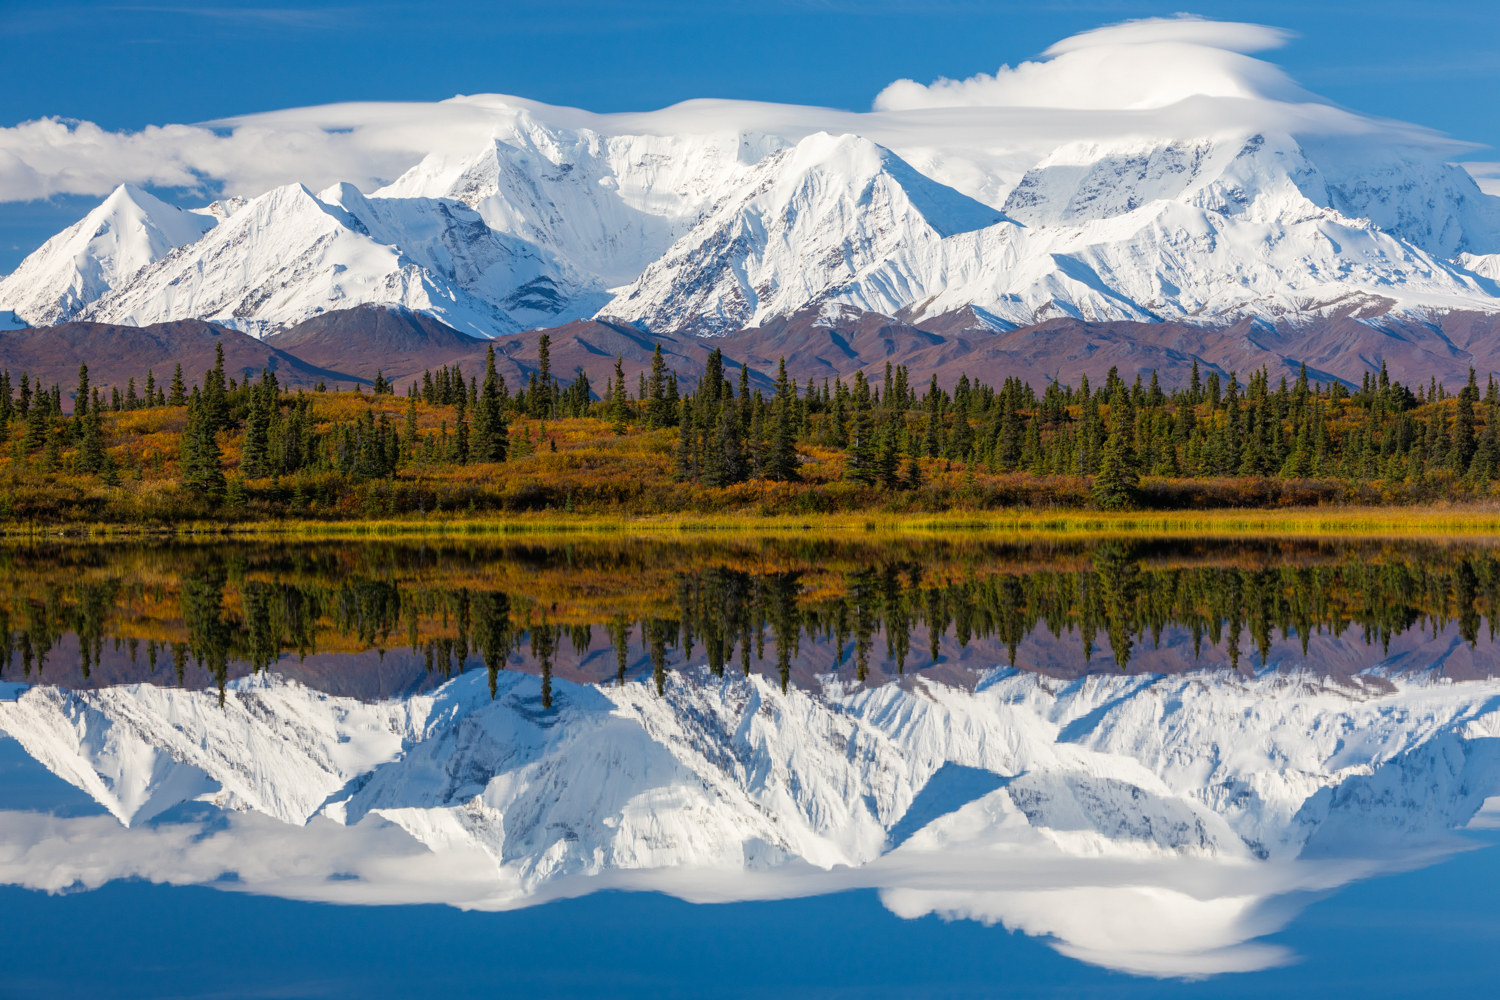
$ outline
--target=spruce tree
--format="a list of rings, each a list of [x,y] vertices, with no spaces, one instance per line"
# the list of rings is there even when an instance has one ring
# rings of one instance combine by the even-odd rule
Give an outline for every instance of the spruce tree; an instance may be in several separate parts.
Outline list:
[[[168,398],[168,406],[185,406],[188,401],[186,387],[184,382],[181,362],[175,364],[174,375],[170,387],[170,394]]]
[[[868,385],[861,371],[856,371],[853,395],[853,416],[851,422],[846,477],[859,484],[867,486],[875,484],[878,475],[877,464],[878,453]]]
[[[88,368],[86,364],[81,363],[79,369],[78,384],[75,396],[74,417],[81,418],[87,415],[89,411],[89,400],[90,384]]]
[[[926,402],[927,419],[924,440],[924,454],[930,458],[942,457],[942,419],[941,394],[935,374],[932,375]]]
[[[496,369],[494,347],[492,343],[488,346],[483,387],[477,394],[474,416],[473,457],[478,462],[504,462],[508,455],[509,432],[502,401],[501,387],[504,381]]]
[[[188,420],[182,436],[180,461],[184,485],[214,500],[223,494],[225,479],[222,468],[222,454],[202,394],[195,390],[188,402]]]
[[[409,395],[405,418],[404,440],[409,458],[415,458],[419,431],[417,407],[417,400],[415,395]]]
[[[747,477],[746,463],[740,429],[740,420],[736,408],[728,401],[724,401],[719,409],[713,445],[707,449],[703,475],[705,484],[716,487],[723,487],[744,481]]]
[[[647,388],[646,412],[647,426],[654,428],[669,427],[673,421],[667,391],[666,367],[660,343],[656,343],[651,364],[651,372]]]
[[[749,438],[751,433],[754,410],[752,395],[750,389],[748,366],[742,362],[738,382],[738,406],[742,438]]]
[[[898,489],[901,484],[901,467],[895,420],[899,419],[899,411],[897,415],[887,420],[880,434],[880,449],[877,461],[877,476],[884,489],[893,490]]]
[[[1452,430],[1452,439],[1449,457],[1452,467],[1457,475],[1462,476],[1466,474],[1474,456],[1476,445],[1474,404],[1479,395],[1474,370],[1471,366],[1467,385],[1459,394],[1455,421]]]
[[[28,451],[33,451],[47,444],[49,436],[50,421],[48,407],[38,402],[31,404],[26,415],[26,427],[22,446]],[[25,376],[23,373],[23,388]]]
[[[91,411],[85,409],[84,416],[79,418],[83,426],[77,461],[78,470],[85,474],[96,474],[102,472],[109,463],[105,449],[102,424],[102,415],[97,408]]]
[[[272,409],[277,404],[270,392],[272,387],[267,380],[267,371],[263,369],[261,382],[250,392],[250,402],[245,423],[245,434],[242,442],[241,467],[243,474],[256,479],[269,474],[269,437]]]
[[[1136,500],[1139,482],[1134,452],[1129,441],[1127,425],[1131,418],[1123,382],[1116,379],[1110,403],[1110,432],[1101,451],[1098,471],[1091,486],[1091,497],[1096,505],[1105,510],[1121,509],[1131,506]]]
[[[799,459],[795,448],[798,414],[795,384],[788,379],[784,357],[779,362],[773,420],[762,474],[764,478],[782,482],[800,479],[798,469]]]
[[[924,479],[919,457],[914,453],[908,456],[902,484],[905,489],[912,490],[918,489],[923,485]]]
[[[467,414],[467,393],[461,387],[455,396],[455,425],[448,456],[449,460],[457,464],[467,464],[471,457],[470,425]],[[462,386],[461,379],[458,385]]]
[[[617,435],[623,435],[626,430],[626,426],[629,416],[629,404],[623,368],[623,356],[618,354],[615,366],[615,376],[611,392],[611,405],[610,410],[612,422],[612,430]]]
[[[692,481],[698,479],[701,471],[699,465],[699,442],[692,416],[690,399],[682,404],[684,412],[679,422],[679,439],[674,454],[678,479]]]
[[[226,385],[223,344],[219,342],[215,346],[216,359],[214,367],[205,373],[203,401],[205,413],[215,431],[229,427],[229,406]]]

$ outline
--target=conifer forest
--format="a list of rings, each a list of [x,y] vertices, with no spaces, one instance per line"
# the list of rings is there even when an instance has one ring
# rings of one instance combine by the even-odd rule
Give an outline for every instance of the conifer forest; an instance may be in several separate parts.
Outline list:
[[[1196,363],[1187,385],[1164,388],[1155,376],[1036,386],[1014,378],[995,386],[961,376],[951,389],[888,363],[882,377],[795,381],[782,360],[769,391],[753,387],[749,369],[714,351],[702,378],[691,387],[666,368],[659,347],[650,368],[628,377],[620,360],[602,386],[580,370],[565,378],[550,371],[547,335],[525,385],[512,386],[496,371],[493,348],[482,371],[442,367],[398,387],[378,375],[373,385],[288,391],[270,370],[236,379],[219,363],[203,373],[145,371],[122,386],[94,386],[83,363],[74,386],[40,385],[25,372],[0,374],[0,470],[9,487],[0,499],[0,517],[15,523],[90,522],[141,524],[293,517],[313,520],[412,519],[552,512],[561,515],[912,513],[1029,508],[1129,510],[1476,501],[1492,496],[1500,463],[1500,392],[1492,375],[1452,388],[1435,381],[1408,387],[1381,370],[1367,373],[1358,389],[1285,374],[1200,371]]]

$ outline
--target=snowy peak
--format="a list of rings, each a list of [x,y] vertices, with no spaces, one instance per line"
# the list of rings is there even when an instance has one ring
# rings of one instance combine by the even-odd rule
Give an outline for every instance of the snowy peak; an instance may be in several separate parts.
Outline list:
[[[0,283],[0,310],[10,310],[35,327],[63,322],[144,267],[164,257],[174,248],[196,241],[219,220],[212,215],[205,215],[174,207],[131,185],[121,185],[81,221],[49,240]]]
[[[1190,140],[1142,139],[1108,143],[1067,143],[1052,151],[1027,172],[1005,201],[1005,212],[1030,226],[1070,226],[1112,218],[1169,200],[1200,207],[1223,216],[1257,222],[1295,223],[1321,211],[1346,222],[1371,225],[1429,254],[1449,260],[1462,251],[1495,252],[1500,246],[1492,243],[1500,229],[1496,200],[1484,196],[1467,172],[1424,151],[1396,146],[1371,147],[1354,139],[1335,142],[1261,130]]]
[[[741,188],[673,246],[604,311],[661,330],[686,330],[703,335],[720,335],[798,310],[884,261],[919,253],[949,236],[985,228],[1003,220],[999,212],[921,175],[889,150],[858,136],[817,133],[762,162]]]
[[[252,200],[201,240],[146,269],[86,310],[86,319],[142,325],[192,317],[207,319],[259,336],[303,321],[321,313],[367,304],[395,304],[432,315],[453,327],[477,336],[494,337],[548,321],[564,321],[591,313],[604,298],[596,283],[530,245],[491,230],[474,211],[454,202],[430,199],[367,199],[350,184],[339,184],[317,196],[301,185],[287,185]]]
[[[374,193],[376,197],[452,198],[476,210],[490,227],[535,243],[598,277],[607,285],[620,285],[635,278],[721,197],[733,189],[764,156],[786,146],[780,138],[737,132],[682,136],[603,136],[591,131],[550,128],[521,113],[507,132],[467,158],[433,153],[392,184]]]
[[[1377,671],[1336,680],[1274,669],[1253,677],[1227,670],[1176,675],[1094,675],[1069,683],[1000,667],[981,672],[972,691],[921,679],[869,689],[785,690],[765,676],[714,678],[705,667],[673,669],[660,695],[649,681],[586,687],[555,679],[551,706],[543,709],[538,678],[511,671],[460,675],[436,691],[374,704],[316,692],[271,674],[238,680],[219,693],[142,685],[69,692],[47,686],[5,685],[0,725],[36,759],[136,828],[179,801],[209,801],[231,813],[201,837],[173,836],[160,857],[62,848],[39,853],[46,870],[7,869],[22,884],[47,884],[193,870],[178,852],[203,850],[238,869],[254,891],[278,892],[266,852],[282,857],[312,818],[350,833],[324,862],[297,850],[298,895],[335,873],[359,872],[368,902],[412,900],[395,874],[430,854],[462,863],[463,876],[422,899],[494,909],[607,888],[649,888],[701,899],[757,898],[873,887],[903,917],[938,910],[1054,937],[1068,954],[1115,968],[1173,976],[1263,967],[1277,956],[1233,951],[1280,925],[1241,914],[1282,895],[1281,920],[1296,912],[1292,893],[1323,889],[1435,856],[1451,830],[1468,824],[1500,790],[1500,684],[1440,681],[1412,672]],[[393,822],[426,847],[394,864],[355,846],[366,816]],[[1137,935],[1120,929],[1169,915],[1190,928],[1164,948],[1156,925]],[[230,832],[255,812],[287,825],[238,842]],[[1072,919],[1101,898],[1119,918],[1104,928]],[[98,822],[75,833],[91,849],[115,833]],[[1121,896],[1121,863],[1129,864],[1129,892]],[[202,882],[225,869],[202,865]]]

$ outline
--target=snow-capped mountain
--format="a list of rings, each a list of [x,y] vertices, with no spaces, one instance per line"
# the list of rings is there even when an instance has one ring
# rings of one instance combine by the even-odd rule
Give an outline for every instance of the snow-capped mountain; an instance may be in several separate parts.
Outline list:
[[[858,307],[921,320],[972,306],[1003,327],[1023,326],[1059,316],[1091,320],[1182,320],[1220,324],[1247,316],[1296,324],[1331,316],[1421,316],[1448,310],[1495,311],[1500,305],[1493,282],[1365,220],[1341,215],[1326,179],[1291,138],[1257,134],[1201,141],[1115,147],[1073,146],[1055,151],[1029,172],[1007,198],[1005,212],[1019,221],[950,239],[926,254],[887,262],[835,294]],[[1488,246],[1488,230],[1463,229],[1447,215],[1420,233],[1450,252],[1455,241]]]
[[[1265,967],[1288,956],[1252,942],[1291,916],[1264,904],[1291,891],[1322,890],[1449,849],[1446,838],[1500,792],[1500,681],[1443,682],[1423,673],[1375,668],[1346,681],[1284,671],[1094,676],[1067,682],[1009,669],[982,670],[972,691],[926,680],[851,690],[830,679],[821,691],[784,690],[763,676],[715,678],[702,667],[673,671],[661,697],[649,681],[593,686],[553,681],[553,708],[543,709],[537,677],[500,673],[493,701],[484,671],[462,675],[432,693],[375,704],[318,693],[272,674],[232,682],[226,694],[142,685],[79,691],[5,684],[0,692],[0,726],[48,769],[96,798],[118,825],[73,828],[0,814],[0,879],[49,889],[125,876],[206,882],[235,869],[238,887],[308,898],[444,902],[504,909],[599,888],[652,888],[699,900],[778,897],[874,885],[895,912],[972,917],[1056,938],[1062,951],[1103,965],[1163,976]],[[245,816],[189,836],[146,823],[176,803],[198,799]],[[398,826],[423,848],[404,847],[400,866],[370,840],[382,823]],[[1105,926],[1076,918],[1081,901],[1105,902],[1120,919]],[[1439,661],[1455,640],[1442,636],[1423,649]],[[418,890],[411,873],[447,871]],[[1154,930],[1163,920],[1183,931],[1164,938]],[[46,848],[49,838],[66,837],[67,853]],[[255,815],[307,831],[267,827]],[[1121,933],[1133,921],[1153,932]]]
[[[141,325],[188,317],[205,318],[258,336],[294,324],[323,312],[374,303],[397,304],[432,315],[459,330],[492,337],[549,321],[558,322],[589,314],[603,298],[592,282],[538,247],[488,228],[474,211],[451,201],[424,199],[366,199],[349,185],[338,185],[318,197],[300,185],[290,185],[255,198],[198,241],[179,248],[81,310],[79,319]]]
[[[1275,66],[1246,54],[1286,41],[1276,29],[1175,18],[1117,25],[1063,40],[1034,61],[962,81],[894,82],[867,113],[740,101],[696,100],[649,113],[601,115],[490,94],[424,105],[349,105],[271,113],[214,123],[250,152],[272,142],[256,178],[283,161],[275,137],[287,134],[358,176],[315,197],[299,183],[241,191],[259,197],[190,214],[119,192],[77,227],[49,242],[0,285],[0,308],[35,324],[80,317],[129,323],[211,317],[262,334],[350,304],[399,304],[488,337],[597,314],[637,324],[653,334],[722,334],[832,304],[939,326],[958,315],[998,331],[1064,317],[1088,321],[1168,321],[1222,327],[1250,317],[1282,331],[1335,319],[1411,329],[1452,314],[1500,314],[1500,203],[1450,160],[1467,148],[1427,129],[1345,110],[1299,87]],[[127,253],[104,220],[125,201],[147,219]],[[327,183],[308,152],[294,181]]]
[[[756,164],[788,144],[775,136],[735,132],[688,135],[602,135],[591,130],[547,126],[523,110],[474,156],[431,155],[374,196],[378,198],[449,198],[474,208],[491,228],[536,243],[613,287],[631,282],[722,199],[745,186]]]
[[[655,328],[723,332],[828,299],[918,323],[970,307],[1001,330],[1064,316],[1086,320],[1231,322],[1248,315],[1276,322],[1303,322],[1326,316],[1421,315],[1455,309],[1500,310],[1493,283],[1448,259],[1460,247],[1490,247],[1500,232],[1500,217],[1465,172],[1449,165],[1403,161],[1404,174],[1391,167],[1351,190],[1337,188],[1290,137],[1259,133],[1190,141],[1068,144],[1054,151],[1025,174],[1003,203],[1006,219],[945,234],[946,240],[904,231],[863,265],[825,281],[767,282],[781,294],[760,311],[746,305],[747,277],[758,262],[733,264],[702,248],[734,243],[732,231],[705,225],[649,268],[634,288],[611,303],[607,311]],[[796,255],[802,273],[820,274],[827,252]],[[1340,212],[1351,205],[1379,212],[1390,228]],[[1415,213],[1409,203],[1414,188],[1434,197],[1426,214]],[[870,227],[895,231],[889,220],[872,221]]]
[[[684,330],[703,335],[725,334],[794,312],[819,298],[829,289],[846,283],[887,262],[914,259],[933,251],[944,237],[976,231],[1001,222],[1000,213],[918,173],[890,151],[857,136],[816,133],[789,150],[769,156],[746,179],[743,186],[647,268],[635,282],[604,309],[655,330]]]
[[[167,204],[132,185],[121,185],[82,220],[50,239],[0,282],[0,304],[34,327],[70,320],[78,311],[175,248],[196,241],[220,220],[211,210],[189,211]]]

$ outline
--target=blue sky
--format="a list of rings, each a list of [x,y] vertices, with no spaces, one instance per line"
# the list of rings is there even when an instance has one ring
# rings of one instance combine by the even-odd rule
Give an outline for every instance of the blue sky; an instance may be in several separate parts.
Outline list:
[[[1033,56],[1061,38],[1105,23],[1176,13],[1181,6],[1124,2],[1009,3],[974,0],[764,0],[754,3],[704,3],[687,0],[534,0],[435,4],[277,3],[273,0],[203,5],[11,1],[0,12],[6,71],[0,94],[0,126],[54,114],[123,129],[344,100],[434,100],[460,93],[499,92],[602,111],[652,109],[697,96],[733,97],[865,109],[883,86],[897,78],[965,77]],[[1205,17],[1255,21],[1290,28],[1301,36],[1288,47],[1267,55],[1310,89],[1360,111],[1418,122],[1469,140],[1500,147],[1500,5],[1445,2],[1279,2],[1195,3],[1187,10]],[[61,198],[52,202],[0,205],[0,274],[98,199]],[[1500,153],[1481,149],[1471,159],[1500,160]]]

